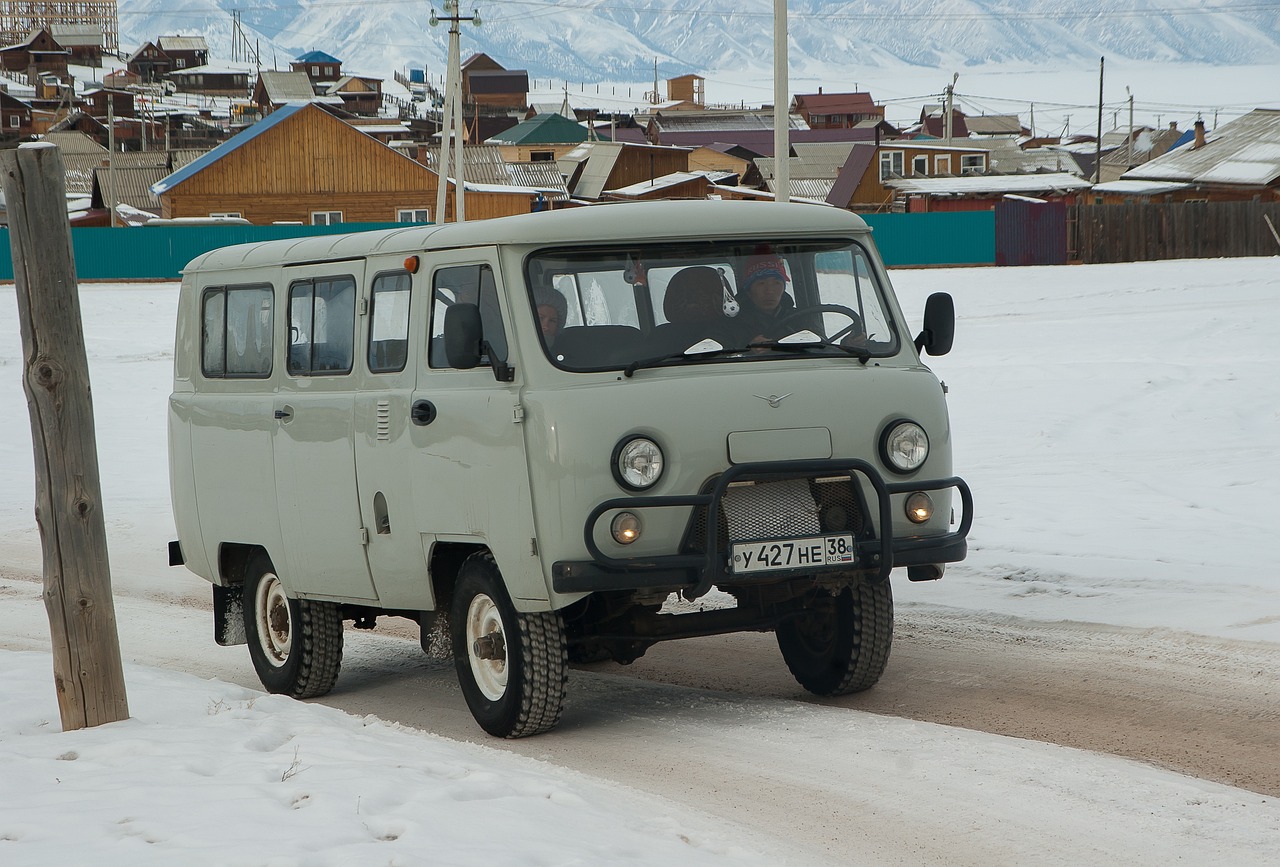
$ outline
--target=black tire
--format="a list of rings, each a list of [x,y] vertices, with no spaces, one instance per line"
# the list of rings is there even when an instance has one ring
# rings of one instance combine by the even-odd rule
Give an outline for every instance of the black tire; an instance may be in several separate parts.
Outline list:
[[[826,696],[847,694],[868,689],[878,681],[888,663],[893,633],[893,607],[890,583],[886,581],[848,586],[835,596],[823,595],[807,608],[804,614],[783,622],[777,629],[777,642],[789,669],[801,685],[810,692]]]
[[[301,699],[324,695],[332,689],[338,677],[343,649],[343,628],[340,609],[336,603],[287,598],[270,559],[260,552],[250,562],[246,576],[243,598],[244,625],[251,659],[262,684],[269,692]]]
[[[471,555],[461,566],[451,608],[450,626],[456,670],[463,694],[474,718],[485,731],[497,737],[517,738],[548,731],[558,723],[563,708],[568,674],[568,659],[563,619],[558,612],[518,613],[510,601],[491,553],[484,551]],[[489,639],[482,658],[476,639]]]

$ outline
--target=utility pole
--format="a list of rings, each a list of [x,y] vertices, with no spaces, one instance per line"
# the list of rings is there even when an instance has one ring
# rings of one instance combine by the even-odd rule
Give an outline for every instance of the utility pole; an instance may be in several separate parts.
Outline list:
[[[63,732],[128,719],[129,713],[112,595],[91,392],[65,193],[65,170],[57,146],[41,141],[0,152],[0,176],[8,208],[11,253],[23,351],[22,380],[30,414],[35,463],[35,519],[43,549],[43,595],[51,632],[55,688]]]
[[[1101,170],[1101,147],[1103,116],[1103,93],[1105,56],[1100,59],[1099,74],[1099,91],[1097,125],[1097,136],[1095,144],[1095,162],[1093,180],[1095,184],[1100,182]]]
[[[1134,118],[1134,102],[1132,93],[1127,85],[1126,92],[1128,96],[1129,118],[1128,147],[1127,168],[1132,169],[1134,165],[1133,154]]]
[[[441,21],[450,22],[448,57],[444,101],[440,134],[441,140],[438,163],[437,223],[445,223],[447,200],[447,185],[450,161],[448,153],[449,135],[453,135],[455,186],[455,222],[465,222],[465,172],[464,153],[465,123],[462,103],[460,61],[460,21],[470,21],[478,28],[482,23],[478,10],[473,10],[472,16],[460,16],[458,12],[459,0],[444,0],[445,16],[438,18],[433,8],[429,22],[434,28]]]
[[[774,114],[775,202],[789,203],[789,91],[787,45],[787,0],[773,0],[774,20]]]
[[[118,225],[116,190],[114,166],[115,133],[114,101],[108,91],[107,96],[108,118],[108,184],[109,190],[108,194],[111,217],[110,225],[114,228]]]
[[[947,145],[951,146],[953,135],[953,108],[954,86],[958,78],[958,73],[954,73],[952,82],[945,89],[945,103],[944,136]]]

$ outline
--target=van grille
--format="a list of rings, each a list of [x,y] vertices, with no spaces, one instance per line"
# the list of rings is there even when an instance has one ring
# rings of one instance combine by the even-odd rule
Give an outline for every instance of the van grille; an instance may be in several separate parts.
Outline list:
[[[846,475],[808,478],[771,479],[732,484],[726,491],[719,515],[719,537],[721,544],[758,539],[813,536],[828,533],[848,532],[858,538],[864,531],[864,516],[860,498],[851,477]],[[687,554],[705,552],[707,511],[704,506],[694,510],[683,549]],[[709,493],[717,481],[712,478],[700,493]]]

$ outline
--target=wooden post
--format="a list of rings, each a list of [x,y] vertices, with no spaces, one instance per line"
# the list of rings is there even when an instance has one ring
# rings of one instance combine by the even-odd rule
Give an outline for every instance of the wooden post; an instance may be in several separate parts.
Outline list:
[[[36,519],[41,535],[44,565],[44,597],[51,628],[55,683],[63,730],[72,730],[129,718],[111,588],[90,388],[66,203],[64,169],[58,148],[48,143],[35,143],[0,152],[0,168],[6,200],[23,350],[23,380],[31,422],[36,474]]]

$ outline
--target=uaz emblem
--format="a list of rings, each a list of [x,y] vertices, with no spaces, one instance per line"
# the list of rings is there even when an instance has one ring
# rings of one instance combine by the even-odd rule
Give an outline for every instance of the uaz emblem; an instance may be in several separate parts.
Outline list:
[[[754,395],[754,396],[767,402],[771,408],[775,408],[779,407],[782,401],[794,393],[788,393],[780,396],[775,394],[767,396],[759,395]]]

